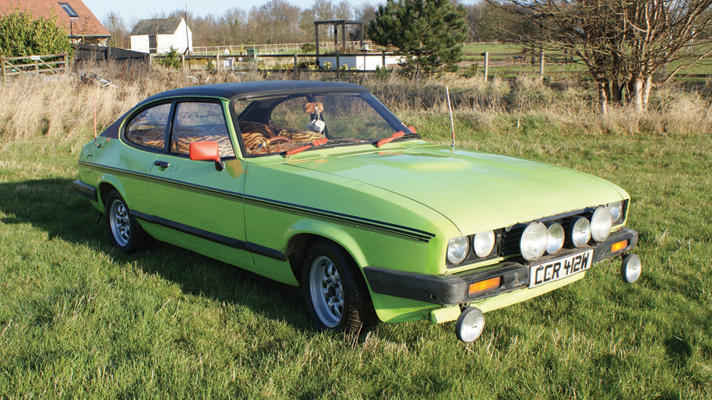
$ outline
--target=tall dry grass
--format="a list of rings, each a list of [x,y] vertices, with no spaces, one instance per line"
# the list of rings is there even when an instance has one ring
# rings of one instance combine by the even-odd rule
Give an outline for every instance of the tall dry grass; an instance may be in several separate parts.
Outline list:
[[[652,92],[649,112],[638,116],[626,108],[611,107],[608,117],[598,115],[594,90],[572,81],[543,83],[534,76],[521,76],[511,81],[496,77],[487,83],[481,79],[450,76],[421,81],[413,81],[393,76],[383,79],[364,74],[346,75],[341,78],[367,87],[386,105],[398,113],[447,114],[446,88],[449,88],[452,105],[459,120],[465,121],[472,129],[503,133],[519,128],[522,119],[540,118],[557,129],[568,129],[590,134],[712,134],[712,116],[709,90],[687,90],[681,86],[667,85]],[[102,130],[142,99],[165,90],[200,84],[240,81],[291,79],[292,74],[258,72],[238,73],[218,73],[196,72],[190,75],[162,68],[90,67],[71,75],[19,79],[0,86],[0,143],[33,138],[37,136],[48,136],[60,141],[76,141],[80,138],[90,138],[93,127],[95,103],[98,131]],[[301,73],[300,79],[335,79],[334,75]],[[104,87],[95,80],[82,78],[95,74],[113,82],[113,86]]]

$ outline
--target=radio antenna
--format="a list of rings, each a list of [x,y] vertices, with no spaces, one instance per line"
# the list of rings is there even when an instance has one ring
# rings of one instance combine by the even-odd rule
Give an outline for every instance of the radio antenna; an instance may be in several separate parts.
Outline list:
[[[446,85],[446,91],[447,101],[450,119],[451,124],[452,142],[452,149],[454,152],[455,142],[455,136],[454,123],[452,110],[450,98],[449,93],[449,89]]]
[[[97,147],[101,147],[101,145],[97,143],[97,113],[96,104],[96,100],[95,98],[93,103],[94,107],[94,145]]]

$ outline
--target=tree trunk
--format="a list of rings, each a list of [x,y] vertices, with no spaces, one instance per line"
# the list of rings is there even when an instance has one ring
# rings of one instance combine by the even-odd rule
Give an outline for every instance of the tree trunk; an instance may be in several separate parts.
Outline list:
[[[633,104],[636,114],[640,114],[644,112],[643,105],[643,80],[638,76],[633,79],[633,91],[632,96],[633,100]]]
[[[652,86],[652,80],[650,75],[648,75],[645,80],[645,82],[642,97],[642,105],[645,112],[649,111],[648,110],[649,97]]]
[[[608,113],[607,106],[606,83],[600,82],[598,83],[599,103],[600,111],[602,115],[607,115]]]
[[[621,85],[617,79],[611,82],[611,90],[612,94],[609,98],[612,102],[614,104],[619,106],[622,105],[623,95],[623,85]]]

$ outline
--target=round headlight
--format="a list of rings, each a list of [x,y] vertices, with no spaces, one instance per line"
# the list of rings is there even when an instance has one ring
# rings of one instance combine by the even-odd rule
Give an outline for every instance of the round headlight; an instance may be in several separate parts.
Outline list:
[[[538,259],[543,255],[546,249],[548,233],[546,226],[542,223],[538,222],[531,222],[524,231],[521,238],[520,245],[521,254],[526,260],[531,261]]]
[[[623,201],[612,203],[607,205],[610,211],[612,218],[613,224],[617,223],[622,222],[623,212]]]
[[[593,215],[591,219],[591,235],[593,239],[597,242],[601,242],[605,241],[608,237],[610,233],[612,226],[613,219],[610,210],[606,207],[601,206],[597,208]]]
[[[476,255],[481,258],[485,258],[491,254],[495,246],[496,238],[494,231],[485,232],[479,233],[474,236],[473,243],[474,250]]]
[[[561,250],[564,244],[565,237],[565,233],[564,229],[562,225],[558,223],[554,223],[548,227],[548,235],[547,239],[546,252],[549,254],[554,254]]]
[[[582,247],[587,244],[591,237],[591,225],[587,218],[579,217],[572,226],[571,231],[571,236],[572,242],[575,247]]]
[[[467,237],[457,237],[449,240],[447,252],[447,258],[450,263],[456,265],[461,263],[466,258],[469,251],[469,241]]]

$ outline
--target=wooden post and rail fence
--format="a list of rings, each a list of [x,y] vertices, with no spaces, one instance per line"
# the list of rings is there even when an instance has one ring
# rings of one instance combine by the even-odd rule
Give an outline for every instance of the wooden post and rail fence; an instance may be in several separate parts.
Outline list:
[[[207,61],[214,62],[213,67],[216,71],[253,71],[293,73],[293,79],[299,79],[299,72],[322,73],[332,73],[339,77],[344,73],[375,73],[376,66],[384,70],[397,64],[397,54],[383,51],[379,53],[352,53],[308,54],[296,52],[292,54],[259,54],[257,50],[243,54],[181,55],[182,71],[205,70]],[[468,72],[480,75],[486,80],[494,74],[510,76],[524,73],[533,74],[538,63],[538,79],[544,79],[545,74],[586,74],[585,68],[569,68],[568,65],[577,64],[576,58],[569,54],[544,53],[540,50],[539,54],[499,53],[486,53],[465,55],[465,60],[461,64],[460,72],[464,73]],[[3,84],[16,77],[49,74],[62,74],[68,72],[72,64],[67,53],[18,57],[5,57],[0,54],[0,71]],[[677,74],[682,78],[708,78],[710,74]],[[547,65],[565,66],[555,72],[544,70]],[[145,60],[152,62],[165,56],[146,55]],[[354,60],[364,61],[356,70]],[[348,69],[342,69],[345,60],[349,61]],[[370,63],[365,60],[374,58],[379,59]],[[330,63],[332,68],[325,68],[326,61]],[[479,67],[484,67],[481,73]]]
[[[231,71],[293,72],[296,80],[299,72],[321,72],[332,73],[339,77],[343,73],[375,73],[375,65],[384,70],[398,63],[392,57],[402,57],[395,53],[383,51],[379,53],[349,53],[309,54],[296,52],[291,54],[260,54],[254,52],[244,54],[181,55],[181,65],[183,71],[205,70],[208,59],[216,72]],[[494,53],[486,52],[476,55],[469,55],[469,65],[475,64],[484,66],[482,75],[484,79],[491,76],[492,68],[496,67],[495,74],[516,75],[524,71],[515,69],[529,66],[534,69],[538,65],[538,71],[529,69],[529,74],[538,72],[540,80],[544,78],[548,58],[548,65],[567,65],[576,63],[573,57],[563,54],[547,54],[546,59],[543,50],[539,54],[531,55],[521,55],[517,53]],[[151,55],[151,63],[166,56],[160,55]],[[350,60],[349,69],[342,69],[345,60]],[[363,61],[362,65],[355,69],[354,60]],[[365,60],[378,57],[378,61],[369,63]],[[330,68],[325,68],[325,62],[330,63]],[[574,74],[582,71],[569,71]],[[467,68],[461,68],[462,73]],[[369,68],[362,67],[367,64]]]
[[[2,78],[2,82],[5,83],[10,79],[20,76],[47,74],[59,74],[66,73],[68,69],[68,53],[58,53],[60,54],[40,55],[36,55],[20,57],[7,57],[0,55],[0,67]]]

